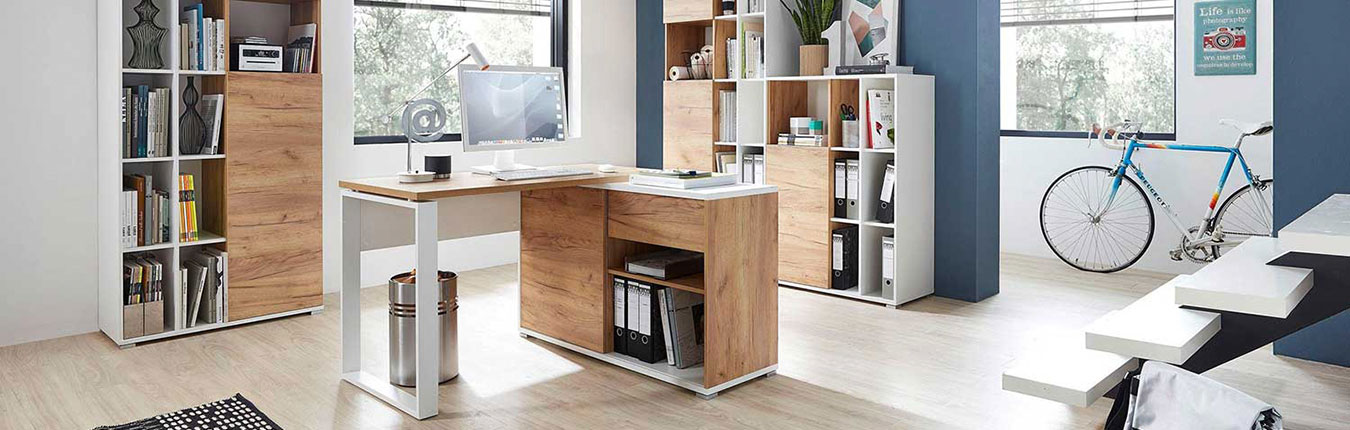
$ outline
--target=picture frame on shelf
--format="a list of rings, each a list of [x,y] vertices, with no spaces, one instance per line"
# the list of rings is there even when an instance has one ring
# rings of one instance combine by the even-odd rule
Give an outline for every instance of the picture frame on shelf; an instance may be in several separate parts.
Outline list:
[[[900,27],[899,14],[900,0],[844,0],[840,14],[841,36],[840,66],[853,66],[875,64],[877,60],[886,60],[888,65],[898,65]]]

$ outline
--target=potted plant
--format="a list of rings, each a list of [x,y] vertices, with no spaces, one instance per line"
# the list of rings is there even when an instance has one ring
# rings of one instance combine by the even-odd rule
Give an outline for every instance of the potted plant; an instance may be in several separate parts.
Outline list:
[[[799,31],[803,44],[799,48],[799,74],[803,76],[821,75],[828,62],[828,41],[822,37],[822,33],[829,27],[833,20],[837,4],[836,0],[794,0],[797,8],[789,7],[785,0],[779,0],[790,13]]]

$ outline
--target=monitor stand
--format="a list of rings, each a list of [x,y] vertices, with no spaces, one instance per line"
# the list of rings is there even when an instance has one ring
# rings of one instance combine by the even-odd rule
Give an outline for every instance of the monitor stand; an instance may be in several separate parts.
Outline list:
[[[494,152],[494,160],[492,165],[476,166],[472,167],[474,173],[481,174],[491,174],[499,172],[526,170],[532,170],[537,169],[532,166],[521,164],[516,164],[514,161],[515,150],[500,150]]]

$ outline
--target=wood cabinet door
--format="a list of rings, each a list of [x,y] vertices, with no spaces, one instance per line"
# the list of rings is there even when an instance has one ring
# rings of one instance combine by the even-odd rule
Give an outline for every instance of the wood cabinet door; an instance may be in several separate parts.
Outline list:
[[[713,144],[715,123],[713,105],[713,83],[709,80],[703,81],[664,81],[663,142],[663,168],[677,168],[707,170],[714,170]]]
[[[606,199],[604,190],[576,187],[521,192],[520,257],[520,326],[598,352],[605,352],[612,338],[610,334],[611,320],[606,318],[612,303],[608,301],[605,262],[605,227]]]
[[[317,74],[264,73],[230,72],[226,86],[224,126],[224,182],[205,186],[223,186],[225,234],[227,238],[229,320],[237,320],[322,305],[322,76]]]
[[[831,235],[832,191],[829,184],[833,174],[828,148],[766,145],[766,183],[779,186],[778,207],[778,276],[781,280],[829,289],[831,254]]]
[[[663,22],[667,23],[674,22],[680,22],[712,19],[720,10],[720,2],[717,0],[663,0]]]

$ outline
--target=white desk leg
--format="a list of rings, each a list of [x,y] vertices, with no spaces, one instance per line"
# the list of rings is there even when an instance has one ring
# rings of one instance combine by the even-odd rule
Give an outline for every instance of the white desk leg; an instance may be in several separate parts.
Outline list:
[[[417,418],[424,419],[437,414],[440,358],[440,325],[437,313],[440,289],[438,285],[438,261],[437,202],[417,202],[414,207],[416,262],[415,332],[416,342],[416,378]]]
[[[341,372],[347,374],[361,371],[360,301],[361,275],[360,253],[361,241],[361,200],[343,195],[341,202],[342,217],[341,238],[341,260],[340,325],[342,343]]]

